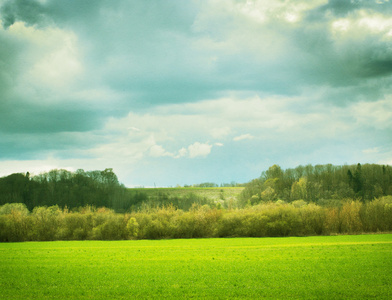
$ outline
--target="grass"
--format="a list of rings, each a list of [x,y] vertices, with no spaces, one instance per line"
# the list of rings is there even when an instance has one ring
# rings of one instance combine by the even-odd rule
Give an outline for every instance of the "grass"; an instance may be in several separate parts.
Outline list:
[[[215,187],[209,188],[187,187],[180,187],[178,188],[132,188],[128,189],[128,193],[134,193],[139,192],[146,193],[148,196],[153,197],[160,193],[166,194],[171,197],[183,197],[192,194],[197,195],[197,196],[214,200],[221,199],[236,199],[239,195],[244,189],[244,187]]]
[[[35,242],[0,244],[0,299],[95,299],[186,298],[221,299],[244,298],[309,298],[328,299],[367,298],[392,299],[392,234],[379,235],[336,236],[322,237],[208,239],[176,240],[108,241]]]

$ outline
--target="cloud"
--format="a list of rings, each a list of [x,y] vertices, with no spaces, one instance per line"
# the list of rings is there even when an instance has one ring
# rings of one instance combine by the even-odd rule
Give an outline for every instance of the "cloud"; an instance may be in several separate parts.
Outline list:
[[[180,157],[183,157],[187,155],[188,154],[188,150],[187,149],[183,147],[183,148],[180,149],[178,153],[179,158]]]
[[[387,99],[380,100],[372,102],[359,102],[356,106],[353,105],[353,109],[352,114],[358,123],[369,127],[374,128],[381,130],[392,130],[392,97],[388,97]]]
[[[158,145],[153,145],[150,149],[149,151],[151,156],[156,157],[163,157],[165,156],[174,157],[174,154],[171,153],[166,151],[162,146]]]
[[[139,128],[131,126],[132,127],[127,128],[130,130],[136,132],[140,132],[141,130]]]
[[[225,127],[212,128],[211,131],[211,136],[216,139],[225,138],[231,133],[231,131],[230,127],[227,126]]]
[[[205,180],[201,176],[230,176],[244,176],[251,171],[256,178],[262,169],[276,163],[291,167],[312,162],[333,161],[344,163],[356,160],[390,161],[390,157],[392,118],[392,7],[388,1],[263,1],[176,1],[153,3],[142,1],[110,0],[84,1],[52,0],[2,0],[0,4],[0,141],[0,160],[8,169],[19,160],[36,169],[35,161],[45,165],[97,168],[113,166],[129,182],[160,176],[166,180]],[[250,179],[230,178],[226,180],[246,181]],[[187,170],[196,170],[194,175],[186,174]],[[175,170],[168,176],[164,170]]]
[[[213,145],[211,145],[204,143],[195,142],[195,143],[189,146],[188,145],[189,156],[190,158],[201,157],[205,157],[210,154],[212,146]]]
[[[233,141],[250,140],[254,138],[255,137],[250,134],[242,134],[244,135],[237,136],[233,138]]]
[[[368,154],[378,153],[379,152],[379,148],[377,147],[373,147],[375,148],[367,149],[362,150],[363,153]]]

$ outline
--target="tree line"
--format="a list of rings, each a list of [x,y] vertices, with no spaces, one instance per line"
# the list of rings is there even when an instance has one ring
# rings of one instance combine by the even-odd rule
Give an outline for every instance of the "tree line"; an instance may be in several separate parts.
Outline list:
[[[298,200],[288,203],[282,201],[272,202],[267,202],[239,209],[224,209],[212,208],[207,205],[194,205],[187,211],[176,208],[172,205],[154,208],[150,207],[129,213],[115,213],[112,209],[87,206],[72,211],[60,208],[56,205],[47,207],[36,207],[30,212],[24,204],[18,203],[11,203],[0,206],[0,242],[67,240],[113,240],[136,239],[191,238],[232,237],[276,237],[365,233],[388,232],[392,231],[392,196],[385,196],[366,203],[356,200],[344,200],[338,208],[333,206],[325,207],[316,204]]]
[[[190,209],[194,203],[198,205],[207,205],[211,207],[240,208],[265,202],[281,200],[287,202],[302,200],[326,206],[334,202],[338,203],[344,199],[356,199],[363,202],[369,201],[382,196],[392,195],[392,167],[387,165],[367,164],[336,166],[330,164],[326,165],[315,165],[299,166],[293,169],[282,170],[278,165],[273,165],[258,178],[248,183],[238,199],[229,203],[206,198],[191,192],[180,197],[158,189],[156,193],[148,193],[140,189],[127,189],[124,185],[120,184],[116,175],[111,168],[100,171],[85,171],[80,169],[75,172],[64,170],[54,170],[34,176],[19,173],[0,178],[0,205],[8,203],[23,203],[31,212],[35,207],[57,205],[61,208],[74,209],[88,205],[96,207],[106,207],[119,212],[135,211],[147,206],[163,206],[171,203],[175,207],[186,211]],[[209,186],[213,183],[205,183],[199,186]]]
[[[146,192],[141,189],[128,189],[124,185],[120,184],[116,175],[110,168],[104,170],[86,171],[80,169],[75,172],[62,169],[56,169],[33,176],[29,174],[16,173],[0,178],[0,206],[9,203],[24,203],[30,212],[36,207],[51,206],[57,205],[61,209],[67,208],[71,210],[86,206],[103,207],[115,210],[117,212],[123,212],[137,210],[147,206],[155,207],[165,205],[169,203],[180,209],[187,210],[194,204],[202,205],[207,204],[213,206],[215,205],[213,200],[198,195],[191,192],[181,197],[162,191],[162,189],[156,189],[156,193]]]
[[[74,208],[89,205],[93,205],[99,207],[114,207],[124,199],[126,188],[120,184],[116,175],[111,168],[100,171],[85,171],[80,169],[75,172],[71,172],[63,169],[55,169],[32,177],[28,172],[25,174],[17,173],[4,177],[0,178],[0,204],[13,203],[24,203],[28,209],[32,211],[35,207],[42,206],[50,206],[57,205],[62,208]]]
[[[279,199],[288,202],[290,202],[301,199],[307,201],[321,204],[327,201],[334,200],[340,200],[350,198],[359,200],[363,202],[370,201],[378,197],[392,195],[392,167],[387,165],[370,164],[358,165],[351,165],[335,166],[330,164],[324,165],[311,165],[301,166],[291,169],[282,170],[280,166],[276,165],[271,166],[268,170],[263,172],[260,178],[255,179],[248,183],[241,196],[241,201],[243,205],[252,205],[266,201],[275,201]]]

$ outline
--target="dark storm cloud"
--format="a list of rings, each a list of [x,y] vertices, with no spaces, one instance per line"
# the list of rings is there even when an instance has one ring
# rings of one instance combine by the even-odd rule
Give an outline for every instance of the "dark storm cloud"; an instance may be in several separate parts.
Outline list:
[[[320,10],[323,12],[327,12],[325,11],[331,12],[336,16],[344,16],[351,12],[360,8],[364,5],[362,4],[361,6],[361,1],[353,0],[355,1],[347,0],[349,1],[333,0],[329,0],[327,4],[321,7]],[[370,1],[373,2],[375,1]]]
[[[384,13],[392,11],[391,3],[387,0],[386,1],[368,0],[350,0],[345,1],[339,0],[329,0],[327,4],[320,7],[318,10],[324,13],[330,12],[335,16],[341,17],[346,16],[351,13],[361,9],[370,10]]]
[[[58,133],[48,132],[41,132],[32,134],[28,132],[26,133],[12,133],[2,134],[2,138],[0,141],[0,146],[1,160],[25,160],[44,159],[50,156],[61,159],[74,158],[91,158],[87,151],[93,147],[102,143],[105,138],[101,136],[94,136],[81,133],[63,132]]]
[[[17,60],[19,56],[23,51],[23,44],[17,40],[10,37],[0,32],[0,97],[3,99],[0,102],[0,108],[6,94],[9,90],[18,75],[18,65]]]
[[[334,86],[360,85],[366,79],[387,76],[391,74],[392,51],[388,41],[382,41],[379,35],[374,35],[362,40],[348,40],[342,49],[337,49],[330,31],[330,23],[333,18],[351,15],[361,9],[369,11],[387,11],[391,4],[387,3],[378,4],[374,1],[330,1],[326,4],[309,11],[304,19],[293,28],[275,21],[270,25],[259,25],[260,39],[266,30],[285,35],[292,44],[293,49],[284,51],[276,62],[270,63],[242,53],[231,53],[225,49],[212,49],[208,50],[195,48],[195,41],[201,37],[206,36],[218,41],[230,38],[230,33],[221,35],[225,28],[236,28],[236,19],[217,16],[221,23],[215,28],[208,27],[208,31],[195,32],[193,27],[199,9],[198,5],[175,1],[171,2],[107,1],[66,1],[61,0],[42,3],[35,1],[8,1],[2,8],[3,20],[22,20],[29,24],[54,24],[63,28],[68,28],[78,33],[80,43],[87,48],[88,53],[85,57],[85,62],[94,81],[109,86],[114,89],[132,93],[128,103],[124,103],[127,109],[155,104],[197,101],[219,95],[225,90],[248,90],[286,94],[298,93],[304,84],[328,84]],[[210,67],[205,67],[207,56],[216,56],[220,58]],[[238,23],[239,28],[244,25]]]
[[[19,102],[17,105],[9,103],[2,106],[2,110],[0,112],[0,132],[17,133],[45,133],[68,132],[89,131],[100,127],[101,121],[101,114],[93,109],[83,109],[80,107],[70,107],[63,104],[55,105],[44,105]]]
[[[120,91],[127,91],[132,93],[128,103],[124,103],[127,109],[137,106],[147,106],[152,104],[191,101],[203,99],[213,87],[207,74],[199,71],[200,66],[198,62],[192,64],[190,60],[198,58],[191,44],[191,29],[196,13],[192,2],[174,1],[169,2],[111,1],[48,1],[43,9],[58,27],[69,28],[78,33],[80,43],[84,44],[88,52],[84,61],[87,66],[94,81]]]
[[[265,29],[276,28],[276,33],[286,35],[292,42],[293,49],[283,54],[278,62],[266,65],[264,61],[259,62],[251,56],[238,55],[218,50],[207,51],[195,49],[193,42],[206,34],[212,38],[223,39],[231,37],[218,34],[228,28],[235,28],[236,24],[234,18],[216,17],[220,22],[216,28],[209,28],[207,32],[195,32],[193,28],[200,6],[180,1],[165,2],[113,1],[71,1],[61,0],[44,2],[20,0],[5,2],[1,10],[5,27],[17,20],[23,21],[30,25],[37,24],[55,24],[63,28],[69,28],[78,33],[80,40],[88,50],[85,62],[96,77],[95,79],[116,89],[137,92],[137,102],[143,101],[147,103],[193,101],[216,95],[216,92],[224,90],[253,90],[278,92],[282,93],[295,91],[297,86],[306,82],[318,84],[330,84],[335,86],[359,84],[363,79],[390,75],[392,71],[390,67],[392,60],[390,42],[382,40],[378,34],[359,41],[348,40],[345,49],[336,49],[330,30],[330,21],[337,17],[344,17],[354,14],[361,9],[371,12],[391,12],[390,2],[370,1],[331,1],[307,12],[305,18],[293,29],[276,21],[268,28],[264,25],[260,25],[260,38],[263,38]],[[204,57],[215,55],[220,57],[213,68],[203,70]],[[162,89],[162,97],[159,101],[155,94]],[[195,63],[189,63],[191,56]],[[223,73],[225,78],[221,80]]]
[[[392,6],[389,2],[365,1],[328,1],[327,4],[308,11],[303,20],[290,35],[294,44],[300,51],[300,57],[304,57],[298,69],[305,84],[331,85],[336,87],[351,86],[357,86],[361,91],[365,90],[369,83],[383,77],[389,77],[392,73],[392,54],[391,39],[385,38],[388,29],[373,32],[358,21],[361,17],[378,13],[382,13],[384,17],[392,14]],[[334,32],[333,22],[339,18],[345,18],[351,27],[346,32]],[[385,87],[391,86],[389,80]]]
[[[11,1],[2,1],[4,2],[0,9],[0,13],[2,17],[3,25],[6,29],[7,28],[12,25],[17,21],[22,21],[29,25],[34,25],[39,24],[43,21],[44,15],[44,10],[43,6],[36,1],[32,0],[33,1],[27,0],[13,0]]]
[[[23,22],[25,26],[34,28],[32,32],[41,32],[45,34],[45,29],[55,28],[56,14],[67,10],[71,14],[77,11],[81,14],[85,14],[87,10],[90,11],[87,1],[74,1],[75,7],[68,1],[54,1],[43,4],[38,1],[31,1],[18,0],[16,1],[0,1],[0,14],[3,28],[0,32],[0,132],[5,135],[1,139],[1,158],[6,157],[7,153],[14,156],[23,155],[24,151],[30,154],[34,149],[38,153],[56,146],[62,138],[51,134],[51,142],[42,142],[42,134],[48,135],[53,133],[72,132],[84,132],[101,128],[103,120],[115,109],[103,108],[99,103],[91,103],[86,106],[82,98],[80,102],[68,91],[56,90],[49,86],[35,86],[24,79],[34,67],[38,60],[45,62],[46,58],[42,56],[40,50],[34,50],[34,47],[40,49],[39,45],[25,37],[23,32],[15,34],[10,28],[16,22]],[[24,135],[23,139],[9,138],[9,134],[19,136]],[[52,75],[42,74],[42,79],[48,78]],[[42,49],[44,54],[47,49]],[[39,81],[40,77],[33,80]]]

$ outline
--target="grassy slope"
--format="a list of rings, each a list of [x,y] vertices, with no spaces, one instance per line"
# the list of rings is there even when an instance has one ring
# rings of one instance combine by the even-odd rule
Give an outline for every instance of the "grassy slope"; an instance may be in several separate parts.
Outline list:
[[[187,298],[191,297],[212,298],[257,298],[261,297],[276,298],[322,298],[326,299],[347,298],[370,298],[387,299],[392,297],[392,235],[380,235],[342,236],[293,238],[274,238],[254,239],[250,238],[140,241],[121,241],[105,242],[99,241],[55,242],[0,244],[0,299],[35,299],[56,298],[60,299],[139,298]]]
[[[204,188],[200,188],[192,187],[186,188],[180,187],[182,188],[131,188],[127,190],[131,193],[141,192],[145,193],[150,196],[154,196],[160,193],[166,194],[172,197],[183,197],[190,194],[194,194],[201,197],[204,197],[215,200],[222,199],[222,197],[225,199],[229,199],[231,198],[236,199],[239,194],[243,191],[244,187],[222,187]]]

